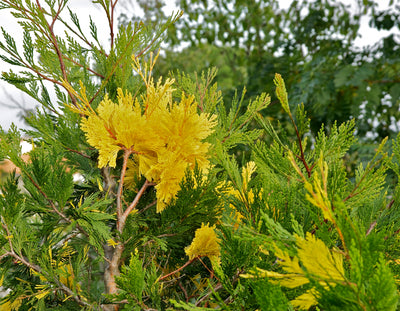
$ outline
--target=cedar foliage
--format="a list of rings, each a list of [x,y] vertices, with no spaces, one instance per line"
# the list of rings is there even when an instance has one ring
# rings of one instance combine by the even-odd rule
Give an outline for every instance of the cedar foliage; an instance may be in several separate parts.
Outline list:
[[[149,53],[159,47],[166,29],[180,17],[180,12],[171,16],[165,24],[148,26],[140,23],[119,28],[117,35],[110,31],[110,45],[107,49],[99,42],[95,23],[84,29],[66,1],[45,0],[43,4],[26,0],[3,0],[0,9],[11,10],[24,30],[23,51],[19,50],[11,34],[5,28],[0,46],[2,60],[23,68],[22,72],[4,72],[2,78],[40,102],[38,110],[26,119],[32,129],[21,131],[13,127],[0,133],[0,159],[10,159],[20,170],[20,174],[11,174],[1,185],[0,208],[0,284],[11,291],[1,300],[0,309],[7,310],[252,310],[291,310],[295,308],[321,310],[396,310],[398,305],[400,206],[400,188],[386,183],[387,174],[400,175],[400,135],[388,149],[386,139],[378,146],[372,161],[358,165],[354,173],[348,172],[344,158],[357,140],[354,121],[333,125],[328,136],[323,127],[318,133],[312,133],[304,106],[289,103],[284,81],[280,75],[275,75],[276,95],[289,119],[297,138],[293,140],[284,127],[274,127],[266,117],[271,97],[264,92],[244,107],[242,98],[234,97],[228,111],[214,80],[216,70],[212,69],[193,78],[182,72],[173,73],[175,80],[173,98],[179,103],[182,94],[193,95],[200,113],[215,115],[218,121],[213,133],[204,140],[209,143],[209,169],[205,171],[197,165],[188,168],[176,194],[163,211],[156,213],[157,180],[147,180],[143,173],[130,175],[126,168],[130,153],[122,146],[117,155],[115,167],[98,167],[99,150],[88,144],[79,121],[87,116],[75,112],[80,103],[87,103],[94,111],[108,93],[109,100],[117,102],[118,88],[130,92],[142,105],[147,91],[142,78],[131,69],[132,56],[149,65],[152,59]],[[212,256],[188,255],[188,245],[207,242],[198,228],[215,228],[220,255],[215,259],[215,242]],[[28,163],[21,160],[20,142],[22,133],[30,137],[33,146]],[[111,26],[117,1],[93,1],[104,10]],[[65,39],[53,31],[55,23],[66,26]],[[250,152],[250,160],[237,158],[238,147]],[[68,11],[69,18],[61,17],[61,11]],[[81,180],[73,179],[76,173],[80,174]],[[131,211],[125,218],[121,211]],[[126,124],[128,129],[136,124]]]

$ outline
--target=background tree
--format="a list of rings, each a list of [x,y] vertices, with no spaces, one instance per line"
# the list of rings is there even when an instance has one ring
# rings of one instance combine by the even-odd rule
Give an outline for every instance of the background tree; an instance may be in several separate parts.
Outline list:
[[[180,0],[175,2],[186,13],[168,32],[169,51],[166,52],[166,64],[160,73],[164,74],[170,70],[200,71],[209,66],[216,66],[220,69],[217,78],[218,84],[228,99],[237,88],[240,92],[245,84],[247,89],[246,99],[252,98],[261,91],[271,88],[274,74],[278,72],[284,76],[288,87],[291,91],[289,96],[292,102],[303,103],[310,113],[311,127],[315,132],[323,122],[328,130],[335,119],[340,122],[355,118],[357,122],[357,130],[363,138],[369,132],[368,136],[378,139],[388,136],[393,137],[398,132],[400,87],[400,81],[398,75],[400,63],[399,54],[399,35],[395,34],[400,28],[399,0],[390,1],[388,8],[384,10],[378,10],[378,1],[354,1],[354,6],[345,5],[339,1],[322,0],[312,1],[293,1],[287,10],[280,8],[278,0],[258,1],[224,1]],[[373,46],[357,47],[355,41],[359,34],[362,19],[367,19],[374,30],[393,30]],[[273,117],[281,121],[286,119],[277,102],[272,102]],[[149,19],[153,21],[162,17],[159,10],[156,14],[149,14]],[[161,10],[163,1],[156,1]],[[127,20],[130,15],[126,14],[122,21]],[[148,7],[141,5],[145,12]]]

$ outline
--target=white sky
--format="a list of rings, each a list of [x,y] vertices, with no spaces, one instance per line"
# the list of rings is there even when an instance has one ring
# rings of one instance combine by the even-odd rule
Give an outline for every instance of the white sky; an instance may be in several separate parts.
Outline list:
[[[103,16],[104,12],[93,5],[91,0],[69,0],[68,5],[77,13],[80,18],[83,29],[88,29],[88,16],[91,15],[94,20],[105,20]],[[33,106],[32,100],[14,87],[1,80],[0,81],[0,103],[5,103],[9,105],[16,105],[8,98],[7,94],[11,95],[13,100],[28,108]],[[0,26],[4,28],[13,35],[18,45],[22,40],[22,32],[19,26],[8,10],[0,10]],[[356,44],[360,46],[370,45],[376,42],[386,32],[381,32],[369,28],[368,24],[368,20],[362,20],[361,31],[362,37],[356,40]],[[12,122],[20,128],[25,126],[17,116],[19,109],[9,109],[0,104],[0,126],[4,129],[8,129]],[[99,35],[103,33],[108,34],[109,31],[107,23],[96,23]],[[164,0],[167,5],[167,13],[170,13],[178,8],[174,5],[175,0]],[[0,60],[0,73],[9,70],[10,66],[6,63]],[[381,9],[387,7],[390,0],[380,0],[379,5]],[[290,5],[291,0],[280,0],[280,5],[285,8]],[[352,4],[356,0],[340,0],[347,4]],[[1,35],[1,42],[4,42]]]

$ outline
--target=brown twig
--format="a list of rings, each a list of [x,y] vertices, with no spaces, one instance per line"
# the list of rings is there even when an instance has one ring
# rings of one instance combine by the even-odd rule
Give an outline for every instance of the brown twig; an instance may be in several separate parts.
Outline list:
[[[150,182],[146,180],[142,187],[137,194],[135,198],[132,202],[127,208],[124,212],[122,216],[123,225],[125,225],[125,222],[127,218],[131,212],[137,205],[139,202],[139,200],[144,193],[148,187],[155,185],[155,184]],[[150,204],[149,207],[154,205],[154,202]]]
[[[223,287],[221,283],[217,283],[215,287],[207,293],[207,294],[197,301],[195,305],[198,306],[205,300],[213,293],[217,291]],[[236,282],[238,279],[240,274],[243,273],[243,269],[239,270],[237,270],[237,271],[233,277],[232,279],[232,283]]]
[[[153,206],[157,204],[157,200],[153,201],[153,202],[149,204],[145,207],[137,212],[140,213],[138,214],[142,213]]]
[[[220,283],[219,283],[211,290],[195,303],[195,306],[199,306],[203,301],[207,300],[212,293],[219,290],[219,289],[223,288],[222,284]]]
[[[310,178],[311,176],[312,169],[314,166],[314,165],[310,168],[307,163],[305,157],[304,151],[302,143],[302,140],[296,124],[290,112],[289,115],[289,116],[294,127],[296,134],[298,142],[301,155],[299,156],[296,155],[297,158],[301,160],[307,172],[308,177]]]
[[[68,57],[64,55],[63,54],[63,58],[69,61],[70,61],[76,65],[87,70],[92,73],[96,76],[97,76],[103,79],[106,78],[103,75],[95,71],[89,67],[87,67],[81,64],[73,59]]]
[[[111,7],[111,15],[109,17],[110,36],[111,46],[111,50],[113,49],[114,41],[114,29],[113,31],[114,23],[114,15],[115,7],[118,1],[119,0],[115,0],[114,4],[112,0],[110,1]]]
[[[28,63],[26,62],[16,54],[9,50],[6,51],[13,57],[17,59],[28,69],[32,71],[36,74],[41,78],[48,81],[58,85],[61,86],[63,86],[62,82],[56,80],[43,74],[38,70],[33,67]]]
[[[395,203],[395,199],[392,199],[387,206],[387,209],[391,209],[394,203]]]
[[[123,161],[123,165],[121,170],[120,179],[119,185],[117,193],[117,204],[116,208],[117,222],[117,229],[121,234],[122,232],[125,224],[121,224],[121,219],[123,215],[122,200],[122,196],[124,180],[127,168],[127,163],[130,155],[132,154],[133,150],[129,149],[125,149],[124,152]]]
[[[373,222],[372,222],[370,226],[369,227],[369,228],[366,233],[366,237],[367,236],[370,234],[377,224],[377,222],[375,221]]]
[[[188,302],[189,302],[189,297],[187,293],[187,291],[183,286],[181,282],[182,281],[178,281],[178,285],[184,294],[185,298],[185,301]]]
[[[57,39],[54,32],[54,25],[61,11],[61,2],[56,13],[53,17],[51,24],[49,24],[46,20],[46,24],[48,28],[50,36],[50,41],[54,48],[58,58],[63,79],[65,81],[68,83],[68,76],[67,76],[65,64],[63,59],[63,55],[59,47]],[[67,89],[66,89],[71,99],[73,105],[76,106],[77,102],[75,96]],[[36,0],[37,5],[40,10],[44,13],[46,12],[40,7],[39,0]]]
[[[46,35],[45,29],[31,17],[37,15],[32,11],[27,10],[27,7],[22,5],[20,7],[15,1],[1,0],[5,3],[19,12],[22,12],[27,20],[28,20],[33,24],[36,26],[37,26],[41,33]],[[40,9],[42,9],[40,5],[41,4],[38,4]],[[41,11],[44,12],[44,10]]]
[[[62,9],[61,10],[62,4],[63,3],[59,3],[59,5],[56,13],[52,20],[52,23],[50,25],[50,29],[53,29],[54,25],[60,14]]]
[[[159,281],[161,281],[172,275],[176,274],[177,273],[193,262],[199,258],[197,257],[196,257],[192,259],[187,261],[184,265],[179,268],[178,269],[171,272],[166,275],[163,276],[159,278]]]
[[[98,44],[99,49],[92,44],[84,35],[80,29],[79,32],[79,33],[72,28],[69,24],[70,23],[65,22],[61,17],[59,17],[59,21],[63,23],[64,26],[76,36],[83,42],[93,50],[96,49],[103,55],[107,57],[108,57],[108,54],[103,51],[103,48],[100,43],[96,40],[96,41]]]
[[[135,58],[141,57],[153,44],[159,37],[156,36],[148,45],[147,47],[146,47],[136,55],[135,54]]]
[[[77,150],[72,149],[68,147],[64,146],[65,149],[69,151],[80,155],[88,159],[90,159],[92,158],[88,155],[84,154],[84,153]]]
[[[140,199],[148,187],[152,186],[155,184],[146,180],[130,205],[123,212],[122,203],[122,195],[124,179],[127,167],[127,162],[130,156],[134,151],[131,149],[125,149],[124,155],[123,164],[120,177],[120,182],[117,194],[117,229],[121,234],[125,226],[126,220],[129,215],[132,211],[138,204]]]
[[[116,209],[117,217],[117,222],[116,226],[119,234],[122,234],[125,226],[126,220],[132,210],[136,207],[145,191],[148,187],[154,185],[151,183],[146,180],[141,189],[140,189],[132,203],[127,207],[125,211],[123,210],[122,203],[123,188],[125,173],[126,175],[127,164],[129,157],[134,151],[133,149],[126,149],[125,147],[124,153],[123,162],[117,194],[117,205]],[[120,272],[119,267],[120,260],[124,249],[124,243],[120,243],[116,245],[112,253],[110,261],[108,260],[109,265],[104,273],[104,277],[107,289],[107,293],[112,294],[117,292],[117,286],[115,282],[115,276],[118,276]]]
[[[9,1],[4,0],[8,4],[17,10],[23,13],[26,19],[33,23],[39,29],[40,33],[47,37],[47,38],[53,46],[58,57],[62,74],[65,81],[68,81],[66,71],[65,65],[63,60],[63,56],[59,47],[58,42],[53,30],[55,22],[58,19],[61,12],[62,3],[61,2],[56,13],[53,17],[50,25],[46,20],[47,30],[41,26],[43,25],[38,24],[32,16],[36,16],[35,12],[29,11],[23,6],[19,6]],[[58,85],[63,86],[62,82],[54,79],[43,74],[38,70],[10,51],[8,51],[10,55],[16,58],[26,67],[37,74],[41,78],[51,82]],[[51,15],[46,12],[44,8],[40,5],[39,0],[36,0],[36,4],[39,10],[44,14]],[[67,90],[73,104],[76,105],[76,100],[74,96]]]

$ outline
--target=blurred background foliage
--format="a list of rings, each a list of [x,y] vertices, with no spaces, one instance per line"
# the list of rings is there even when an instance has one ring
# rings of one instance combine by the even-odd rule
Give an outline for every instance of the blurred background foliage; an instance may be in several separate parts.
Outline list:
[[[271,92],[273,77],[277,71],[284,77],[292,105],[303,103],[310,116],[311,128],[315,134],[323,123],[328,133],[335,119],[339,124],[350,119],[356,119],[357,132],[365,148],[367,141],[378,142],[386,136],[394,138],[398,132],[400,93],[400,36],[395,34],[400,28],[400,1],[391,0],[385,10],[379,9],[378,0],[354,0],[352,6],[344,4],[340,1],[324,0],[294,0],[287,9],[281,8],[278,0],[176,0],[176,6],[184,11],[183,17],[169,29],[166,41],[164,61],[159,63],[159,75],[166,76],[171,71],[179,70],[193,75],[213,66],[218,68],[217,82],[224,95],[225,103],[229,103],[235,91],[241,92],[246,85],[245,102],[263,91]],[[144,14],[131,14],[132,10],[126,10],[119,18],[120,23],[125,24],[132,20],[155,24],[161,23],[167,19],[163,12],[165,0],[138,0]],[[358,47],[355,43],[363,20],[368,20],[369,26],[378,30],[393,30],[372,46]],[[271,120],[282,123],[285,128],[288,118],[276,100],[265,112]]]

